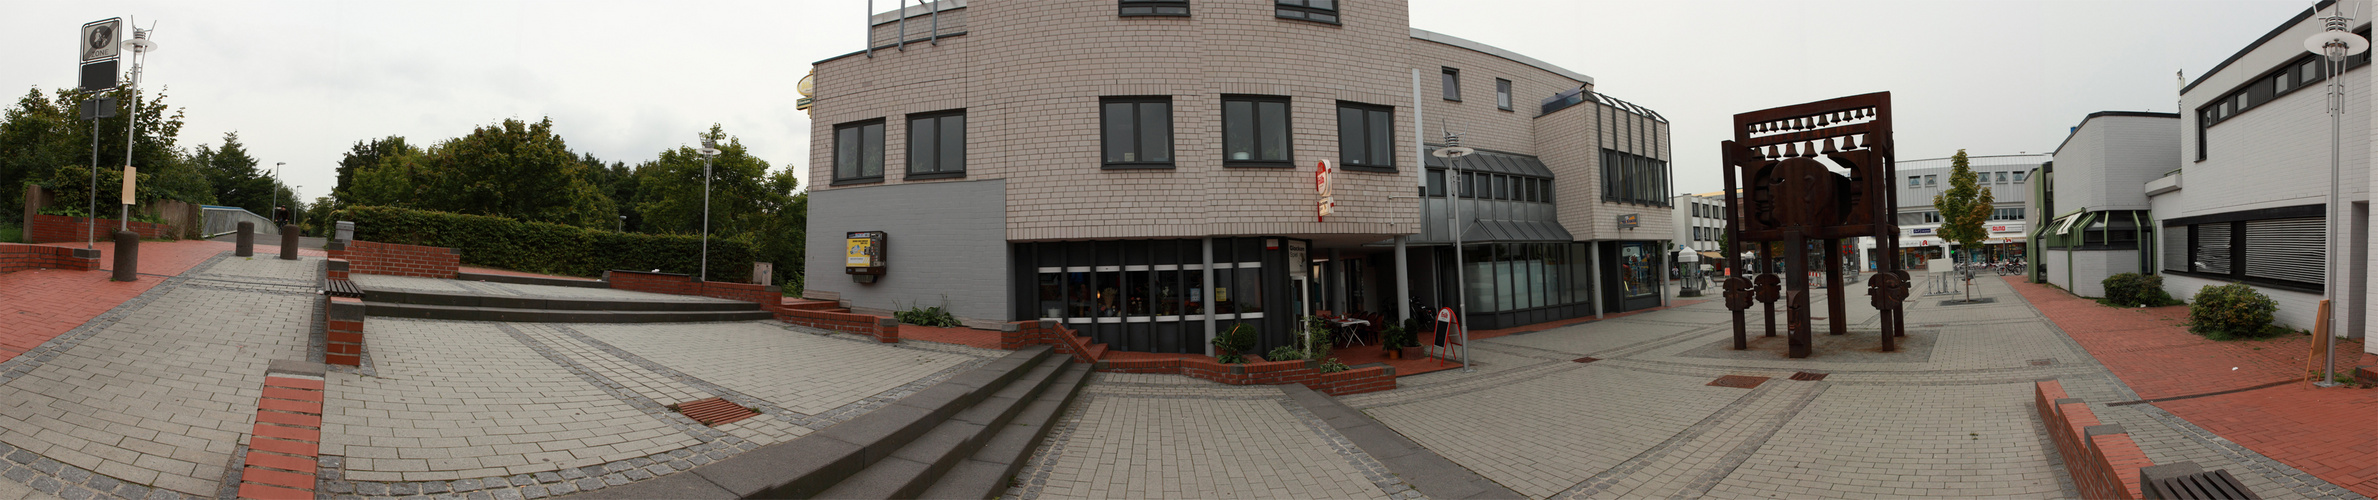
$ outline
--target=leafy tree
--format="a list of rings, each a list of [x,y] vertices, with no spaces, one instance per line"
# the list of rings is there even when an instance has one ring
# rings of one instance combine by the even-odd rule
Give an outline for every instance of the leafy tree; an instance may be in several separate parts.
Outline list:
[[[349,199],[349,194],[356,172],[362,168],[379,164],[382,158],[390,156],[412,155],[419,153],[419,148],[408,145],[402,136],[390,136],[383,138],[357,142],[341,159],[337,167],[337,179],[332,191],[333,197],[343,200]]]
[[[806,220],[806,194],[797,194],[800,179],[787,168],[771,174],[769,163],[750,155],[748,148],[717,124],[697,136],[718,142],[721,153],[711,159],[712,171],[709,188],[710,232],[714,237],[738,239],[751,243],[760,261],[771,262],[778,276],[776,281],[796,288],[802,260]],[[637,166],[632,177],[621,182],[634,182],[637,226],[641,232],[685,234],[698,234],[702,227],[703,205],[703,159],[694,146],[682,146],[661,152],[656,159]]]
[[[416,148],[384,152],[370,163],[357,165],[355,175],[345,192],[336,195],[339,203],[349,206],[371,205],[419,208],[424,183],[415,180],[424,175],[421,165],[424,153]]]
[[[239,207],[261,216],[272,217],[276,200],[287,200],[279,195],[279,186],[267,173],[259,168],[259,161],[248,154],[235,132],[226,132],[220,147],[199,146],[193,158],[214,188],[214,197],[218,205]]]
[[[211,203],[212,192],[186,170],[185,154],[174,146],[185,117],[181,111],[168,108],[165,91],[145,93],[136,113],[125,89],[96,92],[60,90],[48,95],[35,86],[0,118],[0,214],[14,214],[22,204],[22,183],[38,183],[54,189],[70,184],[80,187],[77,197],[58,196],[53,206],[85,208],[92,202],[87,195],[91,181],[88,168],[93,162],[93,122],[80,118],[80,106],[90,99],[104,97],[116,98],[117,116],[98,120],[96,155],[102,170],[119,170],[125,163],[126,126],[136,114],[140,127],[132,154],[143,180],[136,197],[146,200],[165,198],[202,203]],[[55,180],[56,169],[66,166],[82,166],[83,179],[72,183]],[[162,183],[154,192],[148,182]]]
[[[490,126],[475,128],[470,135],[442,142],[425,154],[413,178],[416,183],[427,182],[429,189],[415,189],[428,209],[468,214],[489,215],[594,228],[615,226],[617,209],[610,198],[594,188],[589,170],[553,131],[550,118],[532,124],[511,118]]]
[[[1938,236],[1944,239],[1957,242],[1971,255],[1979,252],[1981,242],[1988,238],[1988,234],[1983,226],[1994,210],[1992,191],[1988,188],[1978,186],[1978,181],[1970,169],[1966,152],[1961,149],[1951,158],[1950,189],[1935,196],[1933,204],[1942,216],[1944,222],[1937,231]]]

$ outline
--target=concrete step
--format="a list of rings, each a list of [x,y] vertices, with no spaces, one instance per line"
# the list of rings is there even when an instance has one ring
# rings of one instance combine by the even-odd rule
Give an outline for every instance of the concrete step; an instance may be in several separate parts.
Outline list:
[[[682,311],[628,310],[621,311],[599,310],[543,309],[415,304],[381,302],[366,302],[365,316],[471,321],[582,323],[650,323],[748,321],[773,319],[773,313],[761,310],[704,310]]]
[[[814,300],[787,298],[781,301],[782,306],[789,309],[819,310],[834,309],[840,308],[838,301]]]
[[[645,300],[556,299],[453,293],[438,293],[403,290],[383,290],[366,288],[364,300],[368,303],[406,304],[438,306],[575,311],[657,311],[680,312],[715,311],[762,311],[760,303],[736,301],[669,301]]]
[[[1041,441],[1056,424],[1058,419],[1075,398],[1091,371],[1089,364],[1063,363],[1064,367],[1052,380],[1049,386],[1004,424],[974,453],[938,477],[918,498],[954,498],[985,499],[993,498],[1005,492]]]
[[[464,280],[534,285],[574,287],[589,288],[610,288],[610,283],[601,280],[535,277],[463,272],[457,272],[457,279]]]
[[[925,475],[937,460],[924,453],[928,448],[948,447],[982,439],[963,437],[972,434],[986,435],[988,426],[963,420],[998,413],[991,410],[966,411],[983,403],[1001,404],[1000,395],[1019,396],[1007,390],[1012,386],[1045,386],[1045,381],[1025,378],[1053,376],[1042,365],[1062,365],[1066,361],[1046,345],[1019,350],[868,413],[788,442],[770,445],[663,479],[685,476],[696,479],[642,481],[572,496],[590,498],[814,498],[872,468],[890,483],[901,475]],[[929,477],[907,495],[912,497],[931,481]],[[862,486],[853,484],[843,491],[857,491]],[[899,488],[877,489],[897,492]]]
[[[1062,357],[1050,356],[1040,361],[1028,371],[987,397],[956,413],[888,456],[820,493],[817,498],[887,499],[892,498],[917,498],[943,474],[976,452],[1028,403],[1035,401],[1068,363]]]

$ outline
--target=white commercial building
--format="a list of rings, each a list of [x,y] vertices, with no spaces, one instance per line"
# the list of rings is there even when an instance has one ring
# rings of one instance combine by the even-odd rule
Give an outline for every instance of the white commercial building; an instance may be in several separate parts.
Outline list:
[[[2030,212],[2037,213],[2045,222],[2033,230],[2037,260],[2032,263],[2039,276],[2076,294],[2088,297],[2103,297],[2102,280],[2116,273],[2153,274],[2159,239],[2154,222],[2159,214],[2150,209],[2148,194],[2177,189],[2179,115],[2171,113],[2109,111],[2089,114],[2057,149],[2054,162],[2043,167],[2045,179],[2034,179],[2046,196],[2035,198]]]
[[[1902,263],[1916,269],[1931,259],[1943,258],[1951,250],[1986,261],[2021,259],[2024,255],[2026,201],[2030,199],[2029,178],[2031,171],[2048,160],[2047,155],[2020,154],[2016,155],[1968,156],[1968,169],[1979,177],[1977,187],[1990,190],[1993,198],[1993,214],[1983,227],[1990,234],[1976,255],[1964,253],[1961,245],[1941,239],[1936,233],[1944,219],[1934,205],[1934,197],[1950,189],[1951,157],[1898,161],[1896,170],[1900,178],[1892,183],[1898,191],[1897,223],[1902,233],[1899,243]],[[1859,238],[1856,253],[1864,260],[1853,263],[1868,271],[1879,255],[1872,238]]]

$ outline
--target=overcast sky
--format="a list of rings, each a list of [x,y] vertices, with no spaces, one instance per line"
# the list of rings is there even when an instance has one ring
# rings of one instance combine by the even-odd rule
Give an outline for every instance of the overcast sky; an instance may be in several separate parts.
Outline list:
[[[9,106],[31,86],[49,90],[75,85],[77,29],[85,22],[126,15],[157,29],[142,88],[169,88],[168,103],[189,113],[181,147],[220,143],[223,132],[235,131],[264,166],[287,161],[284,177],[310,198],[329,192],[338,158],[356,141],[395,134],[424,146],[502,119],[551,117],[571,149],[633,164],[697,140],[695,134],[718,122],[776,168],[807,168],[807,116],[794,108],[793,84],[813,62],[862,49],[864,0],[721,2],[476,1],[462,2],[0,2],[7,3],[0,30],[0,85]],[[1678,192],[1719,190],[1715,149],[1734,113],[1872,91],[1893,91],[1902,160],[1943,157],[1963,148],[1975,155],[2051,152],[2085,114],[2101,110],[2175,112],[2178,71],[2191,80],[2310,5],[2306,0],[2098,1],[1791,1],[1411,0],[1411,25],[1504,48],[1592,76],[1599,91],[1657,110],[1673,122]]]

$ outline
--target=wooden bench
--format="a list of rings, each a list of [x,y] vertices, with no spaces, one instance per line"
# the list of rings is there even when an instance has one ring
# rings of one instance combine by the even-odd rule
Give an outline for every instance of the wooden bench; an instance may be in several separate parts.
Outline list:
[[[351,280],[331,279],[326,281],[323,290],[324,294],[334,297],[364,298],[365,292]]]

